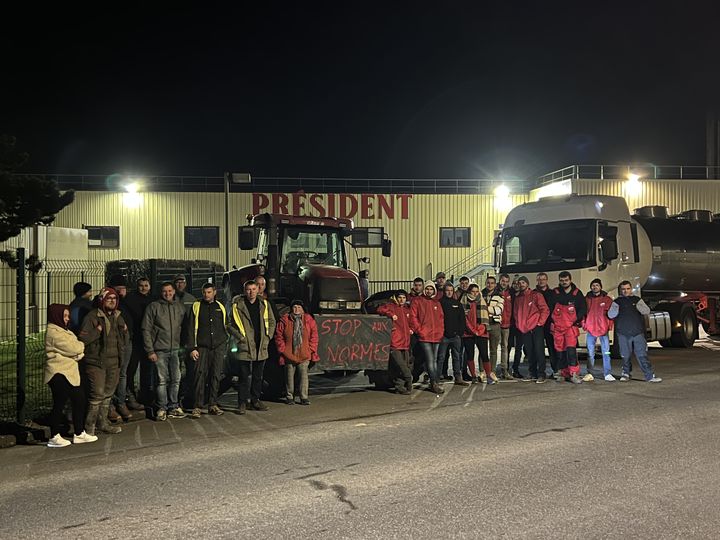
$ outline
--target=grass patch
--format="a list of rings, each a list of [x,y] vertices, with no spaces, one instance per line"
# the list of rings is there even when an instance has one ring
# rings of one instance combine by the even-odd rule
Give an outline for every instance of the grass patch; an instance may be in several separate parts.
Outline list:
[[[25,415],[27,419],[32,419],[47,413],[52,406],[52,401],[50,389],[44,382],[45,350],[44,346],[45,332],[29,335],[26,339],[25,370]],[[12,420],[16,419],[17,379],[17,341],[13,340],[0,341],[0,420]]]

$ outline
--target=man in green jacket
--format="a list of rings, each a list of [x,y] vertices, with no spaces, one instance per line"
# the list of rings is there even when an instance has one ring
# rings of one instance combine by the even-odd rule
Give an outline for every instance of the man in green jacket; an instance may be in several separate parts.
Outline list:
[[[268,348],[271,340],[275,333],[276,321],[267,299],[259,298],[257,282],[250,280],[244,284],[245,296],[239,295],[233,298],[231,306],[232,313],[228,314],[229,321],[228,330],[237,343],[237,355],[240,372],[238,394],[238,414],[244,414],[249,403],[252,408],[258,411],[267,410],[267,406],[260,401],[262,386],[264,366],[268,356]]]

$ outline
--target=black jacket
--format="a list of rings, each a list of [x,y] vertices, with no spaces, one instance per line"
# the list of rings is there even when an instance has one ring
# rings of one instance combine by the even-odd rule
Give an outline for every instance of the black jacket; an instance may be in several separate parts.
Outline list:
[[[444,296],[439,300],[443,310],[444,318],[444,333],[445,337],[450,338],[458,336],[462,337],[465,331],[466,322],[465,319],[465,311],[463,305],[459,300],[442,295]]]

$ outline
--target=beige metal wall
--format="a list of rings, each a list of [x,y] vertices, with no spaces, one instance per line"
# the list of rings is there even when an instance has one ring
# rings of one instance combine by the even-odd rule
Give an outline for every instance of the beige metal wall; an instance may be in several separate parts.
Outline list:
[[[89,249],[90,260],[106,261],[127,258],[152,258],[206,259],[224,263],[224,193],[141,193],[141,205],[136,208],[127,207],[123,202],[125,193],[77,192],[75,202],[59,213],[55,222],[57,226],[80,228],[84,225],[120,227],[120,249]],[[428,278],[437,271],[446,269],[462,259],[492,244],[493,233],[503,221],[507,212],[496,209],[494,195],[413,195],[408,201],[408,218],[403,220],[397,208],[392,219],[380,211],[381,218],[362,218],[360,211],[353,217],[357,227],[384,227],[393,242],[393,256],[389,259],[382,257],[380,248],[361,248],[357,255],[371,257],[370,270],[371,280],[406,280],[418,275]],[[237,227],[246,223],[245,216],[253,211],[253,194],[232,193],[230,197],[230,264],[249,264],[250,253],[238,250]],[[182,228],[187,225],[220,227],[220,247],[215,249],[184,249]],[[439,227],[471,227],[471,246],[467,248],[439,248]],[[512,205],[526,202],[527,195],[512,195]],[[485,261],[491,261],[491,254],[488,249]],[[305,212],[316,214],[309,205]]]
[[[370,280],[411,280],[417,275],[429,279],[438,271],[447,269],[459,261],[486,247],[491,247],[494,233],[504,221],[507,211],[500,211],[495,208],[495,196],[466,194],[462,195],[414,195],[409,202],[409,220],[392,219],[356,220],[355,225],[361,227],[384,227],[393,243],[393,255],[390,259],[382,257],[380,248],[365,248],[357,250],[360,255],[366,254],[371,257]],[[440,248],[440,227],[471,227],[471,245],[467,248]],[[512,206],[526,202],[525,195],[512,196]],[[489,263],[492,259],[492,248],[483,253],[483,260]]]
[[[575,194],[591,194],[621,196],[625,198],[631,211],[638,207],[650,205],[657,205],[668,206],[670,214],[676,214],[685,210],[698,209],[710,210],[716,213],[720,212],[720,180],[651,180],[641,181],[639,193],[635,195],[625,192],[625,180],[594,180],[581,179],[572,181],[572,189]]]

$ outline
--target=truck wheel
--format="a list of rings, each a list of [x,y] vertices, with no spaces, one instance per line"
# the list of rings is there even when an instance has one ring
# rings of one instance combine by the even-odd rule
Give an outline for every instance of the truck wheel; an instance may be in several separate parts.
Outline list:
[[[673,332],[670,339],[674,347],[689,348],[693,346],[694,342],[698,335],[698,323],[692,306],[688,304],[683,304],[679,312],[679,316],[677,321],[680,325],[678,332]]]

